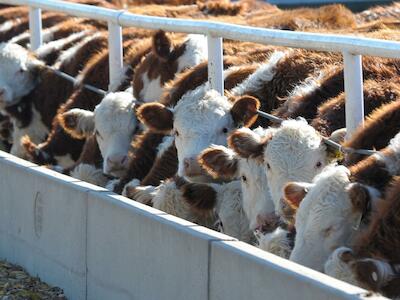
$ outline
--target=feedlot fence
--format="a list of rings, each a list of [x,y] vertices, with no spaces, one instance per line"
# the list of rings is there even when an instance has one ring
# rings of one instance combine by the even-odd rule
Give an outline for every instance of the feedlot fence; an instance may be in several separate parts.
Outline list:
[[[22,265],[31,273],[52,284],[62,287],[69,299],[296,299],[341,299],[378,298],[357,287],[341,282],[322,274],[260,250],[229,237],[132,201],[103,189],[22,160],[0,151],[0,257]],[[343,56],[346,99],[346,127],[350,135],[364,120],[361,55],[400,58],[400,43],[374,39],[326,34],[295,32],[267,29],[216,22],[145,16],[123,11],[53,0],[0,0],[0,3],[29,6],[30,44],[33,51],[42,44],[41,10],[48,10],[108,22],[109,38],[109,48],[110,86],[118,80],[123,69],[122,27],[131,27],[187,33],[203,34],[207,36],[209,54],[208,67],[209,81],[212,88],[223,94],[223,58],[222,54],[223,38],[273,45],[324,51],[341,52]]]

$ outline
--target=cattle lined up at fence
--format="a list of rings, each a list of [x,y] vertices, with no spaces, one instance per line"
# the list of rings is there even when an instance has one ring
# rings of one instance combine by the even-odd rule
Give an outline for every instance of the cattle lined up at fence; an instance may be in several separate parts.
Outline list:
[[[345,141],[345,114],[344,67],[340,54],[230,41],[224,43],[224,95],[210,88],[207,68],[208,52],[206,36],[186,35],[131,28],[123,28],[124,69],[118,81],[109,87],[109,58],[107,25],[99,21],[68,17],[64,14],[47,12],[43,14],[44,44],[34,52],[28,51],[29,41],[27,7],[6,7],[0,9],[0,136],[4,149],[15,155],[83,180],[99,185],[129,198],[198,224],[220,231],[265,250],[349,282],[392,297],[400,295],[396,284],[400,274],[395,248],[400,240],[396,232],[399,179],[399,135],[400,59],[363,57],[363,74],[366,123]],[[164,16],[195,17],[231,21],[265,27],[328,32],[347,29],[355,34],[386,39],[400,39],[397,29],[371,25],[372,12],[393,17],[398,4],[355,15],[341,6],[283,11],[268,4],[251,1],[228,2],[220,0],[192,5],[166,6],[132,6],[132,12],[151,12]],[[327,137],[349,148],[379,150],[369,158],[355,153],[342,154],[325,143]],[[100,0],[75,0],[74,2],[117,8],[114,4]],[[261,110],[284,120],[280,125],[258,115]],[[61,71],[77,79],[73,83],[52,70]],[[259,13],[251,13],[249,8],[259,5]],[[335,12],[335,17],[328,20],[327,16]],[[86,84],[98,89],[87,89]]]

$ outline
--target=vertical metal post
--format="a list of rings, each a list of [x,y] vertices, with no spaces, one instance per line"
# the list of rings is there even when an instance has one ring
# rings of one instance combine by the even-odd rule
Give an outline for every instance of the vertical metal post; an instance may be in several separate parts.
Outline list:
[[[209,35],[207,38],[208,46],[208,80],[211,86],[211,88],[217,91],[223,96],[224,90],[223,66],[223,56],[222,37],[213,37]]]
[[[346,110],[346,123],[347,133],[346,138],[348,139],[356,129],[358,127],[364,123],[364,110],[363,87],[362,62],[362,58],[361,55],[354,55],[347,52],[343,52],[344,64],[344,82],[346,101],[345,112]]]
[[[109,50],[109,91],[114,88],[118,85],[122,75],[123,71],[123,59],[122,36],[122,28],[117,24],[113,22],[108,22],[108,31],[109,35],[108,40],[109,46],[108,44]]]
[[[29,10],[29,17],[30,39],[30,47],[33,51],[37,49],[41,46],[43,41],[42,36],[42,24],[41,13],[41,9],[39,8],[30,7]]]

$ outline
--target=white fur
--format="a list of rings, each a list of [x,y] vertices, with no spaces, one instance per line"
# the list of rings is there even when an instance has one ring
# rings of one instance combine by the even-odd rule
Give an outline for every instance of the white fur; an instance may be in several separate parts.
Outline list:
[[[102,170],[101,169],[97,169],[93,166],[88,164],[80,164],[71,172],[70,176],[78,179],[84,181],[103,187],[105,187],[108,181],[106,177],[102,174]]]
[[[289,232],[279,227],[271,233],[263,234],[257,234],[258,243],[258,247],[263,250],[274,254],[284,258],[289,258],[290,254],[292,250],[290,245],[290,241],[287,236]]]
[[[283,189],[286,183],[293,181],[311,182],[315,175],[322,171],[323,167],[328,164],[328,158],[327,147],[323,142],[319,133],[304,120],[292,120],[284,121],[278,129],[269,132],[273,133],[272,139],[270,139],[264,149],[264,164],[271,193],[275,208],[278,215],[282,214],[282,204],[281,202]]]
[[[162,143],[158,145],[157,150],[157,158],[158,158],[162,157],[165,152],[174,142],[174,137],[172,136],[165,136],[162,141]]]
[[[32,119],[30,123],[27,127],[23,128],[19,128],[16,120],[12,119],[14,131],[13,132],[13,144],[10,153],[14,155],[22,158],[27,159],[26,152],[24,148],[21,143],[21,138],[26,135],[28,135],[33,143],[37,144],[43,141],[49,132],[49,130],[42,121],[41,116],[37,110],[32,106]]]
[[[76,161],[72,159],[71,155],[69,154],[65,154],[67,155],[60,155],[62,156],[55,155],[54,157],[57,161],[58,164],[64,168],[66,168],[70,167],[75,164]],[[40,149],[40,146],[39,147]]]
[[[259,90],[265,82],[269,82],[274,78],[276,65],[290,53],[290,51],[285,52],[279,51],[275,51],[271,56],[265,63],[261,64],[259,68],[244,81],[230,91],[232,94],[237,96],[246,94],[246,92],[251,91]]]
[[[0,43],[0,88],[4,91],[0,98],[0,109],[17,103],[23,96],[28,94],[35,86],[37,78],[33,78],[30,68],[35,65],[40,65],[43,63],[35,59],[31,59],[28,55],[28,50],[16,44],[6,43]]]
[[[60,29],[59,28],[58,26],[52,26],[54,27],[47,28],[43,30],[42,35],[42,41],[45,43],[51,40],[53,40],[54,32]],[[26,39],[30,37],[30,31],[26,31],[16,36],[9,40],[10,43],[19,43],[21,40]],[[29,43],[28,42],[27,47],[29,47]]]
[[[65,38],[49,42],[49,43],[45,44],[38,48],[35,52],[38,56],[40,58],[45,56],[54,51],[58,51],[64,47],[69,43],[76,41],[82,38],[82,37],[86,35],[91,31],[88,30],[84,30],[86,31],[79,32],[72,34]]]
[[[226,145],[227,141],[227,134],[235,128],[233,120],[230,111],[232,104],[228,101],[226,97],[213,90],[208,91],[204,91],[205,86],[201,86],[196,89],[184,95],[173,110],[174,114],[174,123],[175,143],[177,150],[179,163],[178,166],[178,174],[185,177],[184,166],[184,159],[196,159],[200,152],[212,144],[221,145]],[[227,129],[227,133],[222,132],[225,127]]]
[[[400,167],[400,133],[399,133],[393,138],[392,138],[388,146],[389,150],[390,148],[390,152],[388,155],[382,156],[382,157],[387,169],[391,175],[399,175]]]
[[[15,25],[16,21],[17,20],[7,20],[6,22],[2,23],[1,22],[0,28],[0,32],[4,32],[9,30]]]
[[[152,203],[152,201],[157,192],[157,188],[153,186],[140,186],[140,182],[138,179],[134,179],[129,182],[129,183],[125,185],[123,191],[122,190],[122,195],[129,198],[141,203],[148,204],[148,203]]]
[[[160,81],[161,80],[161,76],[159,76],[155,79],[151,80],[148,78],[148,76],[147,72],[142,75],[143,87],[141,91],[140,92],[140,96],[142,101],[147,102],[157,101],[160,99],[163,89],[163,88]]]
[[[178,64],[177,73],[182,72],[186,68],[192,67],[204,61],[208,58],[208,52],[207,37],[203,35],[194,34],[190,34],[185,42],[186,46],[185,51],[182,56],[178,57]]]

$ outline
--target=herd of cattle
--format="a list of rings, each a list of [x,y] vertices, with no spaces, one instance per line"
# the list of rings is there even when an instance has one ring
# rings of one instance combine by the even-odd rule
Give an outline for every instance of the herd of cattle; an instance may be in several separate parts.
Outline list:
[[[176,34],[132,28],[123,28],[124,71],[117,84],[108,87],[109,74],[106,24],[94,20],[73,18],[62,14],[47,12],[43,14],[43,45],[33,53],[29,49],[27,8],[2,5],[0,10],[0,135],[3,149],[15,155],[83,180],[102,186],[135,200],[188,220],[225,233],[265,250],[346,281],[391,297],[400,297],[400,135],[400,65],[400,60],[364,56],[363,63],[365,125],[344,141],[345,105],[342,58],[339,54],[252,44],[227,40],[224,44],[224,96],[211,89],[207,80],[207,45],[205,36]],[[355,14],[340,6],[284,11],[268,4],[254,1],[240,1],[236,3],[221,0],[182,5],[164,5],[144,4],[130,8],[134,12],[173,17],[204,18],[271,28],[351,34],[400,41],[400,3]],[[352,149],[373,149],[377,152],[369,157],[347,151],[343,156],[324,142],[326,136]],[[286,120],[278,125],[258,116],[257,109]],[[113,8],[115,4],[100,0],[73,0],[77,2]],[[55,73],[54,68],[78,79],[75,83]],[[111,91],[105,95],[87,86]]]

